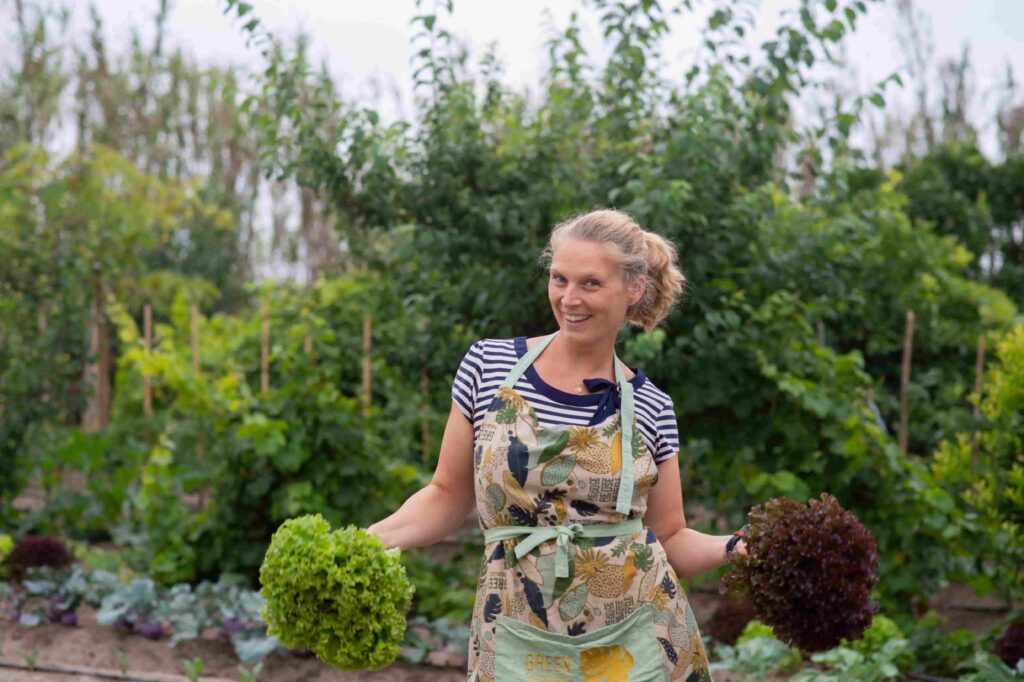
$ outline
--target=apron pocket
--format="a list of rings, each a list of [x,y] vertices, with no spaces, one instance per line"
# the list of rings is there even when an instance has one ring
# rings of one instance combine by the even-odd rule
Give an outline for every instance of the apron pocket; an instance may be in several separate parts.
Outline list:
[[[499,615],[495,625],[495,682],[517,682],[525,680],[532,682],[662,682],[666,680],[661,649],[654,629],[652,604],[645,604],[621,622],[578,636],[571,636],[547,632],[532,625]]]

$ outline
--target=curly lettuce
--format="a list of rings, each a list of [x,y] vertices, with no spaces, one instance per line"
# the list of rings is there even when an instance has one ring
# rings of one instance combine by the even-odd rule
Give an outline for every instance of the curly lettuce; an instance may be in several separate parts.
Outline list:
[[[274,534],[260,570],[261,593],[267,602],[261,613],[268,625],[268,634],[277,637],[285,646],[312,650],[322,661],[342,670],[373,670],[389,665],[397,657],[406,626],[405,615],[409,609],[414,589],[407,578],[398,550],[388,550],[380,539],[352,526],[332,531],[328,522],[318,514],[287,520]]]

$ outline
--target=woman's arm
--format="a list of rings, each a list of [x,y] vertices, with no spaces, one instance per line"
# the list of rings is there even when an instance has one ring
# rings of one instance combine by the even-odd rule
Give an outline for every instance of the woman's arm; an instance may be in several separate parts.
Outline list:
[[[709,535],[687,528],[683,507],[677,455],[663,461],[658,465],[658,481],[649,493],[645,522],[653,531],[665,550],[670,564],[679,578],[689,578],[717,568],[728,562],[724,555],[726,544],[732,536],[728,535]],[[736,551],[746,553],[742,540],[737,546]]]
[[[396,512],[369,527],[367,531],[380,537],[388,547],[406,549],[433,544],[447,537],[459,527],[471,510],[475,501],[473,456],[474,428],[453,401],[442,442],[438,464],[430,483],[407,499]]]

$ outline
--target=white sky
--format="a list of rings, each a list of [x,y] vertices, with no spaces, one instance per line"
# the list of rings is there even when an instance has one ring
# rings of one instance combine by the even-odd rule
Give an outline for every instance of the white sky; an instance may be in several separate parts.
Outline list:
[[[313,36],[312,56],[327,60],[333,73],[340,79],[344,96],[366,100],[388,119],[412,113],[411,65],[413,27],[408,23],[417,12],[415,0],[375,0],[371,2],[299,0],[248,0],[266,27],[282,36],[304,29]],[[933,66],[958,55],[964,44],[970,47],[976,82],[975,116],[981,119],[983,148],[994,154],[994,129],[989,124],[994,106],[992,85],[1002,80],[1007,61],[1014,65],[1018,79],[1024,78],[1024,0],[917,0],[920,8],[928,15],[934,49]],[[495,41],[505,68],[505,83],[535,88],[545,68],[544,42],[555,27],[564,27],[572,10],[577,9],[589,29],[582,38],[593,56],[603,54],[594,9],[569,0],[518,0],[510,2],[456,0],[453,17],[441,21],[470,47],[471,61],[480,56],[488,43]],[[240,28],[223,15],[224,0],[173,0],[169,27],[173,40],[202,61],[258,64],[256,53],[245,47]],[[892,0],[879,4],[869,3],[869,12],[847,43],[851,70],[848,84],[862,92],[903,65],[905,58],[899,47],[898,17]],[[664,75],[677,81],[696,56],[698,33],[708,12],[676,16],[662,50],[666,63]],[[157,0],[93,0],[103,17],[113,46],[126,39],[129,26],[142,27],[144,36],[150,32]],[[756,45],[772,35],[783,13],[798,7],[798,0],[759,0],[757,30],[750,38]],[[910,111],[910,92],[889,97],[893,107]],[[75,10],[85,19],[85,2]],[[937,82],[932,93],[938,97]],[[384,94],[375,99],[374,90]]]

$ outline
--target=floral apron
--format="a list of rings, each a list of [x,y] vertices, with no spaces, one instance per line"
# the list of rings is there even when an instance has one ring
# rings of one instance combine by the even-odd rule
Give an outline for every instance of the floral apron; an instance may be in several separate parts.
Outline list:
[[[480,426],[474,449],[476,501],[486,544],[470,631],[469,680],[479,682],[559,681],[606,682],[665,681],[710,682],[708,662],[693,614],[658,539],[642,524],[649,490],[657,481],[656,463],[636,430],[632,390],[616,357],[615,370],[621,409],[598,425],[540,427],[534,410],[512,387],[554,337],[552,333],[523,356],[502,383]]]

